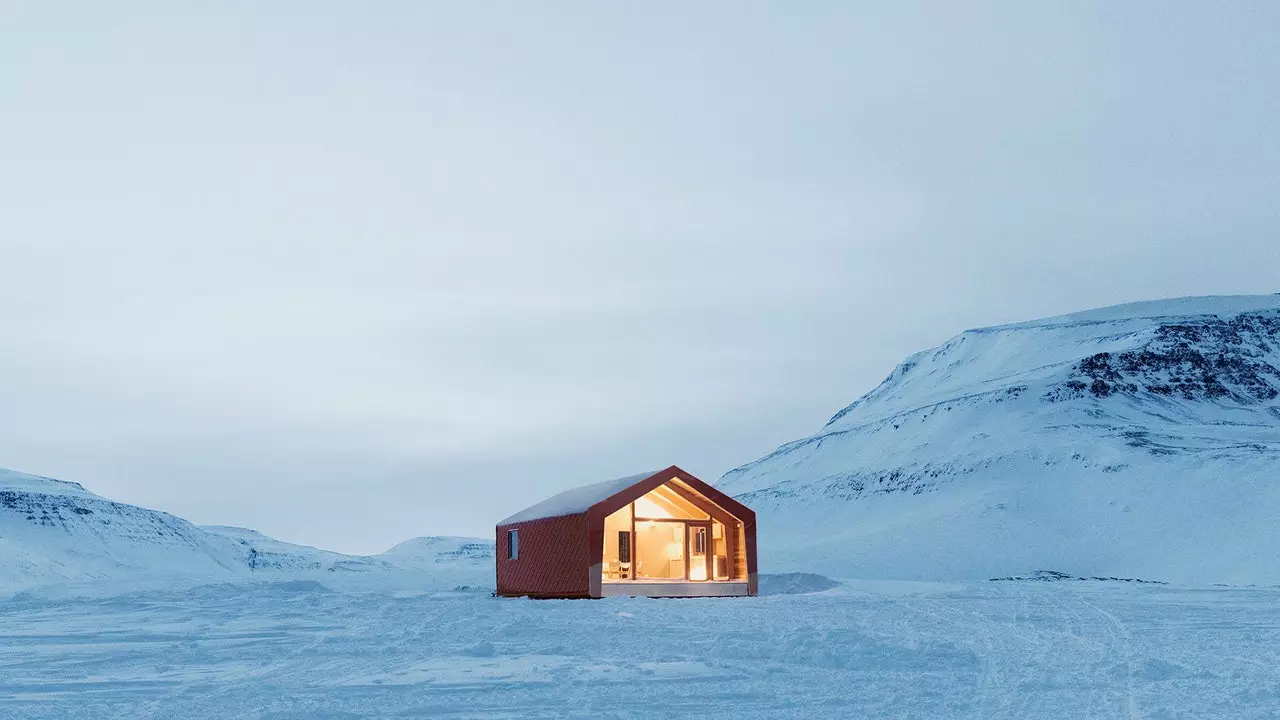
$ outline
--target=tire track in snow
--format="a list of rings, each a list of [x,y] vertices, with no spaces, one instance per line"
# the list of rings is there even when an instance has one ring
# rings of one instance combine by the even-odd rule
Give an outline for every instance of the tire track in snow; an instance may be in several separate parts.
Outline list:
[[[1132,640],[1128,629],[1115,615],[1103,609],[1097,605],[1082,598],[1081,602],[1088,608],[1102,617],[1120,643],[1125,670],[1126,708],[1127,717],[1131,720],[1140,720],[1144,717],[1139,708],[1135,687],[1135,678],[1132,648]]]

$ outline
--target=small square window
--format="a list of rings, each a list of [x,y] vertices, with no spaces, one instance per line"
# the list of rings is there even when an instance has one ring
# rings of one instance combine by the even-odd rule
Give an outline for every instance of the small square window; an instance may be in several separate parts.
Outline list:
[[[519,554],[519,549],[518,530],[513,529],[507,532],[507,555],[509,560],[514,560],[518,558]]]

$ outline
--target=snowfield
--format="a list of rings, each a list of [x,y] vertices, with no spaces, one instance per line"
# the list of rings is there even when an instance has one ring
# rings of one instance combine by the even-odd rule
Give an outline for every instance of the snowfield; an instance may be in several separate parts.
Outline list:
[[[87,597],[45,596],[36,590],[0,602],[0,719],[239,718],[306,720],[369,718],[658,718],[739,717],[1048,718],[1275,718],[1280,712],[1280,588],[1187,588],[1102,582],[854,583],[816,594],[687,600],[530,601],[491,598],[488,589],[421,592],[358,592],[335,590],[318,581],[220,584]]]

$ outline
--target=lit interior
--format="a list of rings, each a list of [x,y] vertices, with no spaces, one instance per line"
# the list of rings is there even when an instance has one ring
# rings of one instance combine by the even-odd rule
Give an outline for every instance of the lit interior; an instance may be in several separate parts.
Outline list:
[[[709,519],[709,515],[675,492],[665,486],[661,486],[634,501],[636,518],[671,519],[695,519],[704,520]]]
[[[685,579],[685,566],[683,532],[683,523],[669,522],[636,521],[636,577],[640,579],[670,579],[681,580]]]
[[[629,504],[606,517],[604,525],[604,555],[605,561],[602,572],[606,580],[625,580],[633,578],[633,548],[629,547],[623,552],[621,545],[625,542],[629,544],[632,527],[632,506]],[[625,535],[620,538],[620,532]]]
[[[732,541],[745,542],[740,521],[674,477],[666,484],[655,489],[606,517],[604,525],[602,580],[606,582],[648,581],[679,582],[695,582],[740,580],[745,578],[744,554],[739,543],[736,552]]]

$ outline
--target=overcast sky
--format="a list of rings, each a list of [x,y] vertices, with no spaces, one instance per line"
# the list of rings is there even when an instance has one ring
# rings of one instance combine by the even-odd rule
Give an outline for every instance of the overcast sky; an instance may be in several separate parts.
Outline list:
[[[413,535],[491,535],[493,522],[562,488],[676,463],[707,480],[820,427],[832,413],[878,383],[900,359],[965,329],[1145,298],[1280,291],[1280,2],[747,3],[209,3],[0,3],[0,466],[77,481],[108,498],[169,511],[199,523],[245,525],[284,539],[350,552],[377,552]]]

